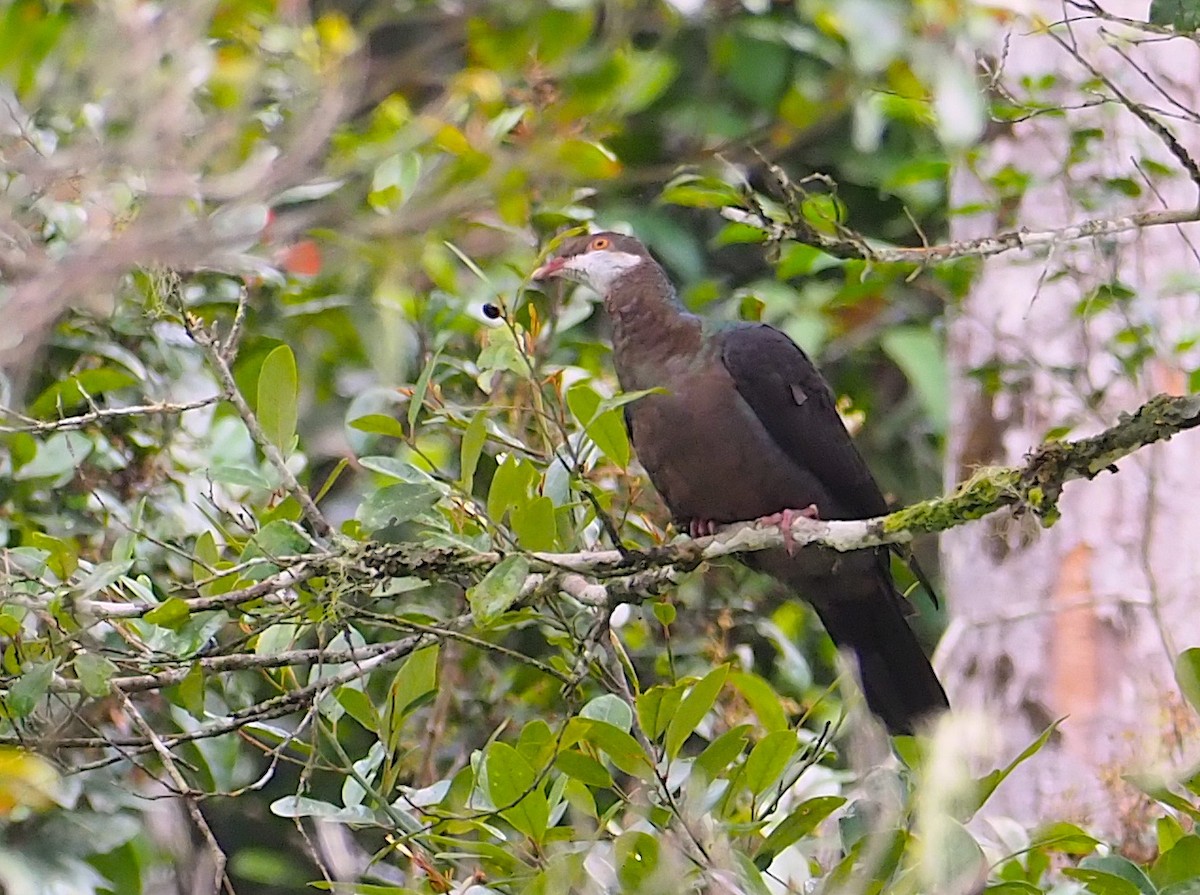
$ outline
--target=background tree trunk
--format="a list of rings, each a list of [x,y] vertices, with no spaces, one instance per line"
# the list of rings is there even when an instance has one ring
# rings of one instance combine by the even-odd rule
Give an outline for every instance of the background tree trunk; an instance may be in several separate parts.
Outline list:
[[[956,707],[984,709],[997,723],[1002,759],[1012,758],[1055,718],[1068,716],[1048,748],[999,790],[991,808],[1026,821],[1070,815],[1118,835],[1133,829],[1140,802],[1118,773],[1131,765],[1168,767],[1186,760],[1180,738],[1196,721],[1177,695],[1172,668],[1177,653],[1200,640],[1200,436],[1189,434],[1121,461],[1119,473],[1066,487],[1061,518],[1051,529],[1009,513],[945,534],[942,544],[952,619],[938,658]],[[1070,426],[1072,437],[1097,431],[1156,392],[1186,392],[1198,358],[1187,342],[1198,333],[1198,227],[1156,229],[990,260],[948,327],[953,399],[946,475],[952,485],[983,464],[1016,463],[1059,426]],[[1178,172],[1181,166],[1149,128],[1117,101],[1094,105],[1098,93],[1050,87],[1067,116],[1029,116],[990,140],[954,178],[952,206],[986,205],[989,210],[955,218],[952,236],[960,240],[1018,227],[1047,228],[1120,211],[1194,206],[1197,188],[1184,173],[1158,178],[1147,158]],[[1060,85],[1081,83],[1089,74],[1067,48],[1019,23],[1012,29],[997,83],[1021,96],[1021,78],[1055,74]],[[1104,37],[1127,33],[1120,26],[1088,19],[1056,32],[1130,97],[1158,108],[1174,108]],[[1119,48],[1172,96],[1194,110],[1200,97],[1200,47],[1186,38]],[[1184,145],[1200,149],[1197,129],[1163,117]],[[1144,18],[1146,3],[1117,3],[1109,12]],[[1047,20],[1061,20],[1066,6],[1035,3]],[[1022,196],[1010,189],[1016,172],[1032,175]]]

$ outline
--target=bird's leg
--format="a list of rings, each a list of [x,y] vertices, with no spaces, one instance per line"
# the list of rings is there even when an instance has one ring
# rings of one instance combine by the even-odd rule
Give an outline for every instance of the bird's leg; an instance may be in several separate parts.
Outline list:
[[[810,504],[809,506],[801,509],[788,508],[768,516],[761,517],[758,521],[763,524],[776,526],[780,529],[788,555],[794,555],[795,545],[792,527],[794,520],[798,518],[820,519],[816,504]]]
[[[697,538],[715,535],[719,523],[710,519],[692,519],[687,522],[687,529],[691,538]]]

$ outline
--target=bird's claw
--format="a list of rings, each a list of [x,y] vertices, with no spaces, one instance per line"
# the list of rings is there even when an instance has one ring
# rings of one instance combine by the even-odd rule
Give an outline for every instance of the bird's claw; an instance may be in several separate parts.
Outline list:
[[[761,523],[778,527],[783,538],[785,548],[789,556],[793,556],[795,552],[795,544],[793,530],[793,521],[798,518],[819,519],[818,509],[814,503],[802,509],[788,508],[760,519]]]
[[[715,535],[718,526],[718,523],[710,519],[693,519],[688,522],[688,532],[692,538],[698,538]]]

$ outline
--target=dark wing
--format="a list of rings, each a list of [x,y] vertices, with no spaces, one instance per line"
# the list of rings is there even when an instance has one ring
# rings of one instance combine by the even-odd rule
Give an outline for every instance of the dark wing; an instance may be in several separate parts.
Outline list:
[[[889,510],[885,499],[838,414],[829,386],[806,354],[785,334],[765,324],[740,324],[721,333],[723,360],[741,397],[748,403],[773,439],[793,461],[813,474],[833,497],[835,506],[817,508],[825,518],[867,518],[884,514]]]

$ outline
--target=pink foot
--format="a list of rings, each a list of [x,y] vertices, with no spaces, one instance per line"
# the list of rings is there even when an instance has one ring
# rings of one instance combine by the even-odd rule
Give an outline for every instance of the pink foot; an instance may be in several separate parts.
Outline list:
[[[689,535],[693,538],[697,538],[711,536],[715,534],[719,524],[713,520],[697,519],[688,521],[688,529]]]
[[[762,517],[757,521],[763,524],[776,526],[780,529],[788,555],[794,555],[795,545],[792,527],[794,520],[798,518],[819,519],[818,509],[815,504],[811,504],[803,509],[785,509],[780,512],[767,516]]]

